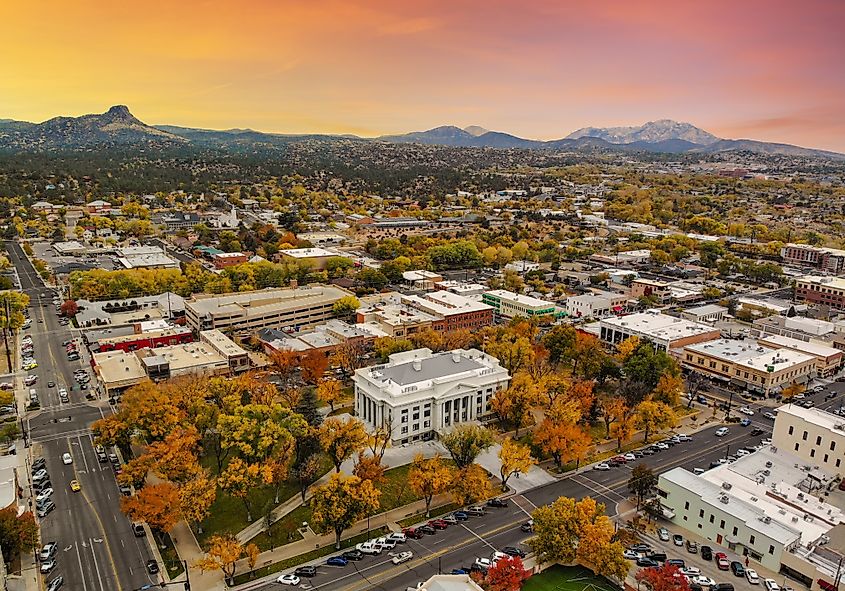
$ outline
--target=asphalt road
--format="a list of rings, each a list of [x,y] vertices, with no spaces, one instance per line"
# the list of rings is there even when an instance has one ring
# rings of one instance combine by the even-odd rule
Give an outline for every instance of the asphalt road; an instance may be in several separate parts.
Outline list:
[[[628,497],[627,484],[635,464],[646,463],[658,474],[678,466],[707,468],[711,462],[740,447],[758,443],[771,432],[770,421],[767,432],[756,437],[750,437],[751,427],[731,426],[729,434],[721,439],[714,435],[717,425],[694,435],[693,442],[683,443],[637,461],[605,471],[586,469],[560,480],[512,497],[508,507],[500,509],[488,508],[487,514],[417,540],[410,540],[404,545],[397,546],[397,551],[411,550],[415,555],[411,561],[398,566],[391,563],[389,554],[365,558],[357,563],[351,562],[345,567],[325,566],[325,558],[311,564],[319,565],[317,577],[303,580],[299,588],[352,591],[379,589],[386,591],[401,591],[440,572],[448,572],[455,568],[470,566],[477,557],[486,557],[505,546],[520,546],[527,551],[523,543],[530,535],[521,531],[519,526],[530,518],[530,513],[538,506],[550,503],[561,496],[580,498],[590,496],[605,504],[608,515],[618,515],[617,504]],[[255,588],[264,591],[278,590],[283,587],[271,580]],[[627,516],[619,515],[618,521],[624,525]],[[764,428],[766,419],[762,419],[759,427]]]
[[[159,580],[146,574],[145,563],[152,557],[146,538],[136,538],[131,531],[131,524],[120,510],[120,495],[110,463],[99,464],[89,425],[111,411],[106,401],[87,401],[73,379],[73,371],[85,367],[82,360],[69,363],[62,342],[74,338],[68,327],[61,326],[52,301],[53,290],[45,288],[16,243],[5,243],[11,262],[18,270],[23,291],[30,296],[32,327],[26,333],[32,336],[35,356],[40,366],[29,373],[38,374],[37,390],[42,407],[25,418],[26,429],[31,440],[30,459],[44,456],[54,491],[55,510],[41,520],[42,542],[56,541],[59,547],[57,566],[45,579],[51,580],[60,573],[64,578],[64,588],[83,591],[129,591]],[[57,391],[63,385],[69,392],[70,403],[61,403]],[[61,458],[66,451],[73,456],[73,464],[64,465]],[[70,491],[70,480],[80,481],[82,491]],[[47,387],[49,381],[55,382],[55,388]]]

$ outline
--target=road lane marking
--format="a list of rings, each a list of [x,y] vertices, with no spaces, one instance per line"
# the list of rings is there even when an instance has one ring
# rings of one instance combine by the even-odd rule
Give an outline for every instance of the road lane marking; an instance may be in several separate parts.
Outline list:
[[[483,542],[483,543],[487,545],[495,552],[496,548],[486,540],[480,536],[474,531],[467,527],[462,524],[461,524],[464,529],[469,532],[479,540]]]
[[[76,546],[77,558],[78,558],[79,570],[83,586],[83,591],[87,591],[87,586],[85,582],[85,573],[82,564],[81,557],[78,546]]]
[[[96,554],[93,543],[92,543],[91,547],[91,551],[94,563],[95,570],[99,581],[101,591],[106,591],[103,585],[102,577],[96,557]],[[92,538],[92,542],[95,542],[97,541],[97,538]],[[102,542],[101,538],[98,542]]]

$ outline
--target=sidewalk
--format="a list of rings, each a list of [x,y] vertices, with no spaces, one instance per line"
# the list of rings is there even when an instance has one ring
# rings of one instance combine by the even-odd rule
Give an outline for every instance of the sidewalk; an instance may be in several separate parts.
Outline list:
[[[386,469],[393,468],[411,463],[416,454],[422,454],[426,457],[431,457],[438,453],[445,457],[449,457],[449,453],[439,441],[430,441],[422,444],[405,447],[387,448],[381,463]],[[286,516],[303,504],[301,495],[297,494],[281,504],[271,512],[271,518],[274,523]],[[243,544],[266,530],[266,522],[263,518],[255,521],[239,532],[236,536]],[[335,470],[333,469],[308,488],[306,495],[306,502],[311,498],[311,494],[314,489],[328,482]],[[348,475],[352,474],[355,462],[353,457],[341,464],[341,473]],[[498,475],[498,467],[494,473]]]
[[[191,587],[205,591],[222,591],[227,590],[222,571],[218,569],[210,571],[203,571],[195,566],[196,562],[204,557],[204,553],[200,547],[192,531],[186,521],[182,520],[170,531],[170,536],[180,558],[187,562]]]
[[[327,534],[320,535],[288,544],[260,554],[256,563],[256,569],[312,551],[316,549],[335,545],[335,534],[331,532]],[[410,516],[425,511],[425,503],[422,499],[407,505],[370,517],[369,522],[369,530],[376,530],[385,525],[394,532],[401,529],[396,522]],[[366,532],[368,527],[368,519],[362,519],[346,530],[341,536],[341,540],[346,540]],[[432,507],[443,505],[451,500],[450,495],[438,495],[432,501]],[[237,572],[242,573],[249,572],[247,559],[241,559],[237,564]],[[421,521],[427,520],[421,517]]]

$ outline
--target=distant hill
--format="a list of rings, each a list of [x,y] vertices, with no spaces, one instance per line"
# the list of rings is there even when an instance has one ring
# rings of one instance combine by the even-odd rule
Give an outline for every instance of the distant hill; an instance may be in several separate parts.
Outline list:
[[[57,117],[39,124],[0,118],[0,149],[27,151],[60,150],[90,150],[113,147],[144,148],[193,147],[235,152],[252,152],[256,150],[282,150],[291,143],[311,140],[322,141],[372,141],[502,149],[651,152],[677,154],[740,151],[768,154],[845,159],[845,155],[784,144],[743,139],[737,140],[721,139],[690,124],[665,119],[649,122],[641,126],[604,128],[584,127],[561,139],[546,141],[527,139],[503,132],[491,131],[476,125],[464,128],[448,125],[427,130],[369,139],[348,135],[307,134],[303,135],[268,133],[247,129],[213,130],[166,125],[151,126],[135,118],[126,106],[118,105],[101,114],[86,115],[79,117]]]
[[[115,146],[121,145],[159,147],[184,144],[186,139],[148,125],[134,117],[125,105],[112,106],[106,113],[86,115],[79,117],[57,117],[38,124],[24,122],[4,121],[0,124],[0,145],[22,149],[74,149]]]
[[[595,137],[603,139],[613,144],[630,144],[638,142],[653,144],[670,140],[682,140],[699,145],[704,146],[717,142],[719,138],[688,123],[678,122],[667,119],[649,122],[643,125],[634,127],[622,127],[602,128],[588,127],[580,129],[568,135],[566,139],[578,139],[584,137]]]

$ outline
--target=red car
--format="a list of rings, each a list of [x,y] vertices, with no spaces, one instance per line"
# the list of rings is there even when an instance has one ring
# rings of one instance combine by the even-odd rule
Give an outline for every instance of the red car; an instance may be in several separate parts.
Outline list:
[[[719,552],[714,554],[714,558],[716,563],[719,570],[723,570],[727,571],[730,567],[730,563],[725,553]]]
[[[445,530],[448,526],[447,522],[441,519],[435,519],[428,522],[428,525],[436,529],[441,530]]]
[[[407,538],[416,539],[421,539],[423,536],[423,534],[419,532],[414,528],[406,528],[401,531],[406,535]]]
[[[612,458],[612,461],[616,462],[625,463],[629,460],[622,455],[619,455]]]

